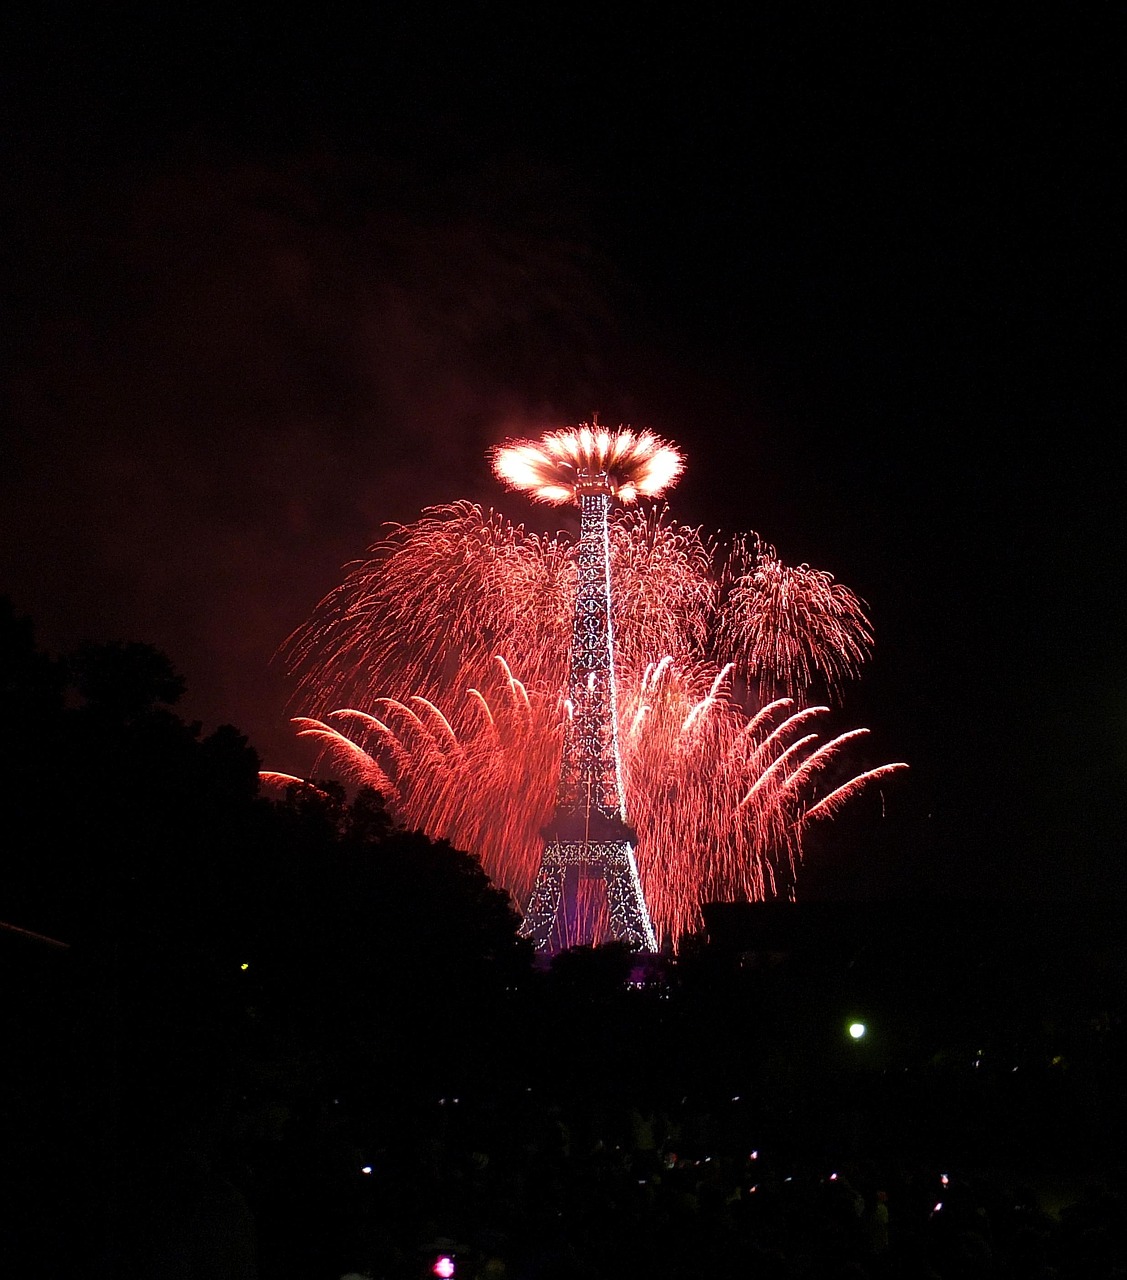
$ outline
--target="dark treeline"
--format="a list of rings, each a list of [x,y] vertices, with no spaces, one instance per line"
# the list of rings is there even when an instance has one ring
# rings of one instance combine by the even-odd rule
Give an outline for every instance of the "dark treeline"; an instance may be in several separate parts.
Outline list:
[[[1120,1161],[1127,1130],[1123,1083],[1124,960],[1117,932],[1022,932],[998,917],[970,924],[859,913],[708,915],[710,928],[671,956],[644,965],[620,948],[577,949],[535,966],[512,905],[471,856],[396,827],[378,795],[296,787],[283,802],[260,796],[255,751],[232,727],[206,734],[175,714],[183,685],[166,656],[141,643],[97,645],[60,657],[39,650],[29,622],[0,610],[4,802],[0,896],[4,1084],[0,1248],[25,1276],[254,1277],[424,1276],[440,1250],[457,1254],[458,1276],[1112,1276],[1125,1259]],[[859,1019],[869,1030],[855,1042],[845,1028]]]

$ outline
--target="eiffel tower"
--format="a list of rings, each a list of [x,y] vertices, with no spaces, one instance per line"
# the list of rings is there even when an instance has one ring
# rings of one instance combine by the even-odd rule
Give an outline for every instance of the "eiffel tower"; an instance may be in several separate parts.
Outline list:
[[[657,951],[657,944],[633,854],[638,840],[627,819],[618,736],[609,550],[609,511],[612,497],[624,503],[655,497],[678,479],[684,462],[677,448],[648,431],[608,430],[595,420],[572,428],[545,433],[538,439],[513,439],[492,451],[493,471],[506,486],[552,505],[571,503],[581,508],[581,526],[567,688],[569,708],[554,814],[543,831],[544,847],[521,930],[541,952],[552,952],[577,943],[595,942],[589,920],[576,930],[581,883],[598,880],[605,888],[610,937],[642,950]]]
[[[554,815],[543,831],[545,844],[522,930],[539,951],[553,951],[575,942],[594,942],[593,938],[569,936],[567,921],[575,919],[580,880],[601,880],[605,887],[611,938],[649,952],[658,949],[633,854],[638,838],[627,822],[618,739],[609,553],[609,507],[612,489],[606,473],[580,473],[574,485],[581,513],[581,534],[578,552],[578,580],[574,606],[568,687],[570,716],[566,730]]]

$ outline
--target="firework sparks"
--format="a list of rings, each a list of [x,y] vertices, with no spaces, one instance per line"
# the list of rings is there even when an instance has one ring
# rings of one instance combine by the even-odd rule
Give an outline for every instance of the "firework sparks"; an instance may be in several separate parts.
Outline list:
[[[807,825],[836,812],[864,788],[907,766],[889,763],[850,776],[841,759],[867,730],[827,735],[828,706],[807,705],[815,688],[834,700],[872,652],[872,631],[861,601],[824,571],[788,566],[753,534],[725,548],[672,521],[665,509],[630,509],[613,516],[608,535],[622,770],[641,883],[657,934],[674,941],[700,924],[699,904],[708,899],[759,899],[792,891]],[[382,791],[403,823],[479,854],[488,873],[524,905],[533,886],[553,808],[570,708],[566,698],[578,544],[563,535],[539,535],[466,501],[429,509],[415,523],[396,526],[323,602],[285,650],[309,715],[297,719],[299,736],[316,741],[341,778]],[[587,493],[613,494],[623,503],[662,492],[682,471],[680,452],[653,434],[585,426],[494,449],[493,468],[506,484],[548,503],[577,502]]]
[[[571,606],[576,584],[575,543],[532,532],[472,503],[460,502],[431,508],[412,524],[394,525],[290,639],[284,652],[304,706],[318,715],[343,704],[364,708],[388,693],[458,702],[499,652],[510,657],[528,689],[555,695],[566,684]],[[710,659],[718,668],[731,660],[763,704],[779,696],[803,697],[819,686],[835,701],[846,679],[855,676],[871,650],[872,630],[858,598],[827,575],[803,566],[793,570],[755,539],[737,539],[731,548],[713,545],[696,529],[673,522],[665,509],[634,509],[615,514],[609,532],[617,667],[626,675],[667,654],[682,665]]]
[[[684,468],[681,453],[672,445],[649,432],[637,432],[624,428],[611,431],[595,423],[545,434],[537,440],[511,440],[495,449],[491,455],[495,474],[509,488],[528,493],[534,500],[556,505],[576,502],[583,493],[605,492],[627,505],[642,497],[656,497],[674,484]]]
[[[726,576],[730,584],[717,626],[718,649],[729,654],[765,700],[781,695],[797,697],[820,681],[833,694],[839,694],[845,680],[854,677],[872,652],[873,634],[862,603],[846,586],[835,582],[831,574],[805,565],[787,566],[772,547],[739,539],[731,555]]]
[[[887,764],[834,787],[829,781],[835,760],[865,729],[824,737],[827,707],[800,708],[784,697],[750,717],[730,698],[729,671],[687,670],[666,657],[623,690],[619,716],[625,778],[632,824],[638,830],[637,865],[656,932],[674,940],[700,925],[699,904],[705,900],[759,900],[791,891],[801,858],[803,829],[813,820],[831,815],[870,782],[907,766]],[[520,902],[528,900],[543,844],[542,830],[552,813],[567,709],[559,701],[530,695],[497,658],[486,691],[471,689],[449,720],[424,699],[381,700],[378,717],[349,709],[327,713],[323,720],[298,719],[299,735],[318,740],[339,777],[383,791],[406,824],[479,854],[487,871]]]
[[[428,509],[416,523],[389,527],[386,538],[371,549],[371,558],[352,566],[344,581],[320,604],[313,618],[290,639],[287,657],[292,670],[301,673],[300,695],[306,706],[319,713],[342,703],[365,708],[383,694],[461,697],[498,652],[520,653],[523,678],[538,687],[559,687],[566,667],[568,632],[567,609],[576,574],[567,548],[557,540],[528,533],[497,514],[466,502]]]
[[[540,831],[551,812],[562,745],[563,704],[530,695],[501,659],[495,659],[483,675],[483,689],[469,688],[448,717],[425,698],[379,699],[376,717],[351,708],[327,713],[322,720],[298,718],[299,735],[319,742],[338,774],[353,783],[372,785],[392,800],[396,812],[406,824],[478,854],[491,877],[521,901],[527,900],[543,840]]]

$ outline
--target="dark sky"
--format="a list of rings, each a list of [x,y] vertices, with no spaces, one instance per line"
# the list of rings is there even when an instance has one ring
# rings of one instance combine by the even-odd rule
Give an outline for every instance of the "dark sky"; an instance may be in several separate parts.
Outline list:
[[[847,700],[842,727],[869,725],[871,760],[908,759],[913,771],[813,842],[812,892],[1122,893],[1127,887],[1123,528],[1122,28],[1111,5],[1035,6],[1018,21],[960,6],[699,6],[643,22],[566,10],[385,6],[361,24],[341,24],[329,6],[298,21],[153,6],[124,17],[61,4],[3,20],[6,444],[0,472],[0,583],[53,649],[91,638],[149,640],[167,651],[190,684],[185,711],[209,727],[231,720],[250,736],[267,766],[301,772],[312,764],[288,728],[290,685],[271,655],[388,520],[409,519],[424,505],[467,496],[553,529],[553,518],[499,493],[483,455],[505,433],[590,417],[651,427],[681,443],[690,465],[671,502],[682,519],[721,531],[756,530],[788,559],[827,568],[870,603],[878,655]]]

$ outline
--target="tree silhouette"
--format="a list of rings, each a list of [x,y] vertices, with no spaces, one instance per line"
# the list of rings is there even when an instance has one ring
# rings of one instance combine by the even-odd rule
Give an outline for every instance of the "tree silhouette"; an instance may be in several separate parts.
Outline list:
[[[185,681],[174,669],[168,657],[153,646],[134,642],[117,642],[100,644],[86,644],[70,656],[67,663],[75,690],[89,708],[117,721],[128,722],[153,711],[159,706],[170,707],[179,701],[185,690]]]
[[[273,1107],[293,1117],[327,1086],[348,1090],[372,1128],[406,1122],[416,1099],[468,1070],[488,1074],[488,1044],[502,1022],[507,988],[527,977],[530,958],[510,899],[490,883],[476,858],[393,826],[381,797],[366,791],[349,800],[338,787],[296,788],[280,803],[258,796],[258,759],[245,738],[229,725],[205,735],[174,712],[185,685],[164,653],[139,642],[87,646],[58,660],[36,648],[31,624],[0,606],[0,735],[7,767],[0,788],[6,855],[0,870],[1,918],[69,944],[55,993],[34,956],[26,992],[8,1022],[12,1041],[25,1046],[26,1062],[11,1094],[35,1120],[16,1156],[51,1177],[49,1163],[30,1135],[65,1140],[51,1118],[60,1108],[88,1135],[90,1165],[111,1170],[80,1206],[54,1188],[83,1246],[125,1265],[142,1250],[161,1257],[161,1242],[139,1234],[135,1220],[147,1215],[177,1239],[194,1195],[219,1195],[223,1159],[258,1160],[242,1135]],[[253,1207],[267,1222],[278,1211],[278,1239],[294,1241],[292,1225],[269,1194]],[[285,1141],[286,1158],[299,1167],[309,1154],[296,1130]],[[203,1161],[197,1184],[169,1174],[177,1161]]]

